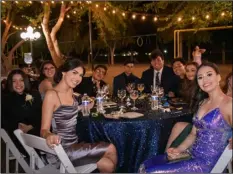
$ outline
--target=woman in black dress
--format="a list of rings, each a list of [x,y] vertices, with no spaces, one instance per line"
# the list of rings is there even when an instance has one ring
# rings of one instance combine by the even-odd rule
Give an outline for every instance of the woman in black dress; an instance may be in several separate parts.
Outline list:
[[[11,71],[7,79],[7,93],[2,99],[2,127],[7,131],[9,135],[15,143],[19,144],[15,136],[14,135],[13,131],[19,128],[24,132],[36,135],[39,135],[40,130],[41,118],[41,109],[42,105],[41,98],[39,92],[33,91],[33,93],[30,89],[30,84],[27,76],[21,69],[17,69]]]

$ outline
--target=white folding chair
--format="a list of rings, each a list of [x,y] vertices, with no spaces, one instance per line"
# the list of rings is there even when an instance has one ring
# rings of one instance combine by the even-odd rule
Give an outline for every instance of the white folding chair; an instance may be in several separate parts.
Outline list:
[[[19,151],[13,142],[4,129],[1,128],[1,140],[2,138],[6,145],[6,173],[9,173],[9,161],[13,159],[15,159],[16,160],[15,165],[15,172],[18,173],[18,163],[20,164],[23,169],[26,173],[31,173],[33,172],[25,160],[24,157]],[[11,152],[13,156],[10,156],[9,152]]]
[[[53,149],[52,149],[48,147],[45,139],[40,137],[28,134],[22,132],[18,134],[21,135],[23,142],[26,146],[28,146],[32,148],[35,148],[54,155],[58,155],[57,156],[61,162],[60,169],[60,173],[65,173],[66,171],[69,173],[89,173],[93,171],[97,168],[97,164],[89,164],[77,167],[74,167],[63,148],[61,144],[60,144]],[[38,156],[34,155],[34,151],[35,152],[34,150],[32,155],[30,155],[32,159],[32,164],[34,164],[35,158],[38,158]],[[32,166],[33,168],[31,169],[35,170],[34,166]],[[48,168],[50,169],[45,171],[48,171],[52,169],[50,168]]]
[[[227,166],[230,174],[231,172],[232,174],[232,166],[231,162],[232,158],[232,149],[228,149],[230,148],[227,146],[218,160],[211,172],[212,173],[222,173]]]

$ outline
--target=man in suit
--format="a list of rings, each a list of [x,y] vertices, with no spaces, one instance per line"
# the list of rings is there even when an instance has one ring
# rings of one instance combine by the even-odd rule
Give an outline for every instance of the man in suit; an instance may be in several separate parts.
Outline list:
[[[152,52],[150,57],[151,59],[151,67],[143,72],[142,74],[141,81],[145,86],[145,90],[143,90],[147,93],[150,93],[151,91],[151,86],[158,86],[163,87],[164,91],[164,94],[168,94],[170,91],[175,93],[177,91],[178,83],[178,77],[174,74],[173,69],[169,67],[164,65],[164,57],[161,51],[157,49],[153,51]]]
[[[96,97],[97,91],[106,84],[103,80],[107,72],[107,67],[104,65],[97,65],[94,69],[92,76],[88,77],[83,77],[82,81],[79,85],[74,88],[74,92],[76,92],[80,94],[84,94],[85,92],[88,96],[92,97]]]
[[[113,85],[113,96],[117,96],[117,91],[121,89],[127,89],[126,87],[128,83],[133,83],[137,84],[139,82],[139,78],[132,74],[134,73],[132,73],[134,66],[134,61],[132,60],[126,60],[124,63],[124,72],[120,74],[115,77],[114,76]]]

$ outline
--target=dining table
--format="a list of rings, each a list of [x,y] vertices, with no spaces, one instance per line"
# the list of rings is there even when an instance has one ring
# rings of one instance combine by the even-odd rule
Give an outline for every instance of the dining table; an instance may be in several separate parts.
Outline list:
[[[150,102],[145,99],[140,101],[135,104],[139,109],[135,111],[130,110],[130,107],[127,107],[125,111],[127,113],[127,117],[120,116],[118,117],[111,117],[111,113],[106,118],[106,114],[92,114],[96,112],[94,110],[88,117],[84,117],[80,114],[77,118],[77,126],[76,131],[80,142],[83,141],[91,143],[98,142],[102,141],[111,143],[115,145],[117,151],[118,159],[117,167],[115,173],[133,173],[138,172],[141,163],[146,160],[156,155],[164,153],[169,136],[173,127],[175,123],[180,122],[192,122],[192,114],[188,108],[188,107],[184,105],[180,106],[169,106],[169,110],[164,109],[152,110],[150,108]],[[106,107],[106,113],[110,113],[114,112],[119,110],[118,106],[116,107]],[[142,115],[134,117],[135,112]],[[129,115],[132,114],[132,117]]]

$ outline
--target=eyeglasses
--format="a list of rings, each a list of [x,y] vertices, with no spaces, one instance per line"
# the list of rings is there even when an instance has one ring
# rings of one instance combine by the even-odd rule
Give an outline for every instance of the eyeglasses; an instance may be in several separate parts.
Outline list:
[[[101,71],[100,69],[96,69],[95,72],[99,74],[105,75],[106,73],[106,71]]]
[[[55,69],[55,67],[51,67],[49,68],[45,68],[42,70],[46,71]]]

